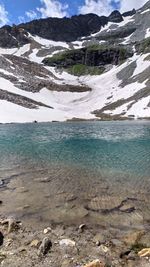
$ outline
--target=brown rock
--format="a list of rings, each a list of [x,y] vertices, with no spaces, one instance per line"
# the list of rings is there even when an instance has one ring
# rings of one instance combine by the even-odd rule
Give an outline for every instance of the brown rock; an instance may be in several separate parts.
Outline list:
[[[139,256],[142,257],[150,257],[150,248],[145,248],[143,249],[139,252],[138,253]]]

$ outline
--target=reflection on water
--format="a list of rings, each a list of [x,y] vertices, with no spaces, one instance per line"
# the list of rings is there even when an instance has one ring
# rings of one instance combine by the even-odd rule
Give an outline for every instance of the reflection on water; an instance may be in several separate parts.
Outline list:
[[[88,222],[93,224],[110,225],[124,227],[140,227],[147,226],[150,218],[150,193],[150,122],[87,122],[83,123],[54,123],[11,125],[0,125],[0,179],[4,179],[5,183],[1,190],[1,198],[4,204],[1,207],[1,213],[15,214],[27,221],[34,220],[34,223],[46,223],[49,221],[71,223]]]

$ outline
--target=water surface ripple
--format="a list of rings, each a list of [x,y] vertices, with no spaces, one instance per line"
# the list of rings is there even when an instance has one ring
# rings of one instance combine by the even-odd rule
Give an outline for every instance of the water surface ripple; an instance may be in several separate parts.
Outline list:
[[[142,121],[136,122],[94,122],[60,123],[20,124],[16,124],[0,125],[0,179],[4,179],[4,186],[0,187],[1,199],[4,203],[1,207],[1,212],[5,214],[14,214],[28,221],[33,220],[37,222],[44,223],[50,220],[57,222],[82,222],[87,221],[91,223],[124,227],[140,227],[147,225],[150,219],[149,195],[150,189],[150,122]]]

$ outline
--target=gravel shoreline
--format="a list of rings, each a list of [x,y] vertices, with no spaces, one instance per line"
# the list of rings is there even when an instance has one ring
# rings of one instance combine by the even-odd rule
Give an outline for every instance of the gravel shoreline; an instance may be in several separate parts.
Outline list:
[[[7,219],[0,215],[0,266],[7,267],[33,267],[31,266],[40,267],[79,267],[83,266],[92,267],[120,267],[124,266],[129,267],[150,267],[150,233],[142,230],[140,231],[131,230],[131,232],[127,232],[121,237],[118,229],[103,229],[99,227],[93,227],[88,225],[82,224],[78,226],[66,226],[62,224],[50,224],[44,229],[34,230],[34,225],[30,228],[25,227],[23,223],[11,217]]]

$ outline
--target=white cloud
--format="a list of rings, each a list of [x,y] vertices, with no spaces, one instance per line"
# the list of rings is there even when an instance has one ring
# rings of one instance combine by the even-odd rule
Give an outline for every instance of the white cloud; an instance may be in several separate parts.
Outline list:
[[[68,5],[67,4],[63,4],[56,0],[40,0],[43,6],[44,7],[38,8],[37,7],[37,11],[41,13],[42,17],[42,18],[49,17],[61,17],[68,16],[67,9],[68,9]]]
[[[28,11],[25,13],[28,18],[32,20],[36,19],[37,17],[37,13],[35,11],[31,10],[29,11]]]
[[[0,27],[8,23],[9,21],[8,17],[8,13],[5,9],[4,5],[1,4],[0,7]]]
[[[113,0],[85,0],[84,5],[79,7],[79,10],[78,10],[80,14],[95,13],[93,14],[102,15],[109,15],[114,9],[112,5],[112,1]],[[119,0],[114,0],[113,2],[115,3],[119,3],[121,1]]]
[[[147,1],[148,0],[122,0],[120,1],[121,9],[120,7],[121,12],[128,11],[134,8],[137,9],[143,6]]]
[[[80,6],[78,12],[81,14],[93,13],[99,15],[109,15],[114,9],[112,2],[114,2],[120,5],[120,11],[123,12],[131,10],[134,8],[137,9],[143,6],[147,1],[148,0],[113,0],[115,1],[109,0],[85,0],[84,3],[84,5]]]

